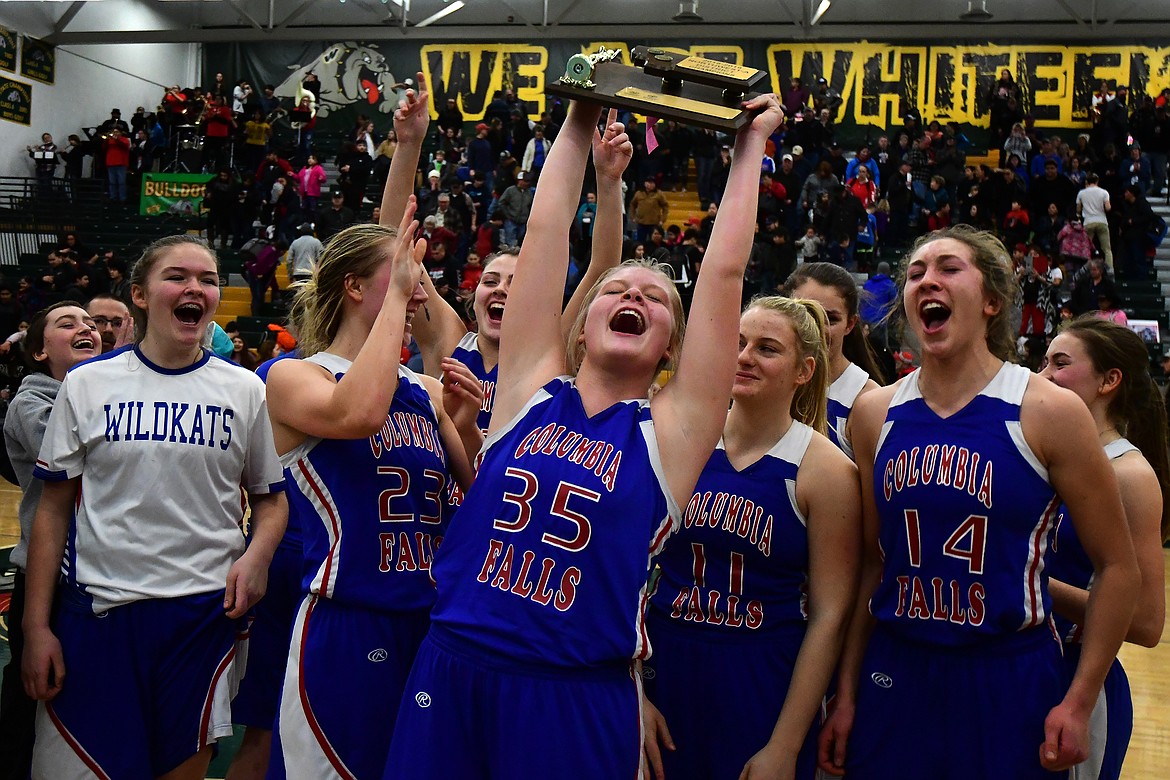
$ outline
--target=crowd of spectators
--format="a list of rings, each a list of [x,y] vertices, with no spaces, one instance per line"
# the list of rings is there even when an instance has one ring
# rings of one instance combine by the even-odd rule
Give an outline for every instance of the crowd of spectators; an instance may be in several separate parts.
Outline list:
[[[110,349],[118,337],[133,332],[128,306],[130,292],[128,263],[112,251],[87,246],[76,232],[67,232],[46,256],[46,264],[43,269],[18,276],[5,275],[0,281],[0,417],[27,371],[27,364],[23,350],[23,339],[29,323],[38,311],[60,301],[74,301],[90,309],[106,348]]]
[[[1043,132],[1027,112],[1025,97],[1007,69],[987,91],[990,149],[981,162],[966,159],[973,145],[957,124],[925,120],[914,107],[902,110],[900,123],[857,144],[844,143],[833,120],[842,100],[823,78],[808,86],[795,77],[780,94],[788,119],[770,140],[760,176],[755,245],[745,279],[745,297],[775,290],[801,261],[824,260],[873,274],[882,258],[891,263],[919,234],[961,222],[999,233],[1015,256],[1021,291],[1021,336],[1052,333],[1065,306],[1068,314],[1124,304],[1113,279],[1151,276],[1153,250],[1166,230],[1147,200],[1166,192],[1170,137],[1170,89],[1132,105],[1127,86],[1103,83],[1091,100],[1092,130],[1069,138]],[[270,84],[257,93],[247,81],[232,82],[219,73],[205,90],[169,88],[153,115],[139,108],[128,125],[117,110],[83,142],[71,135],[70,148],[45,156],[53,141],[29,148],[40,186],[49,186],[57,163],[64,160],[68,177],[80,176],[79,157],[100,148],[93,165],[108,178],[110,200],[123,201],[137,174],[177,158],[191,124],[201,133],[201,166],[216,173],[206,192],[208,239],[218,247],[245,251],[257,311],[286,251],[291,277],[308,274],[313,255],[302,250],[307,236],[320,245],[341,229],[371,215],[397,147],[394,131],[361,114],[340,140],[323,149],[315,132],[316,76],[307,74],[297,105],[282,105]],[[421,230],[430,241],[426,266],[441,294],[456,304],[473,289],[486,256],[523,241],[533,197],[546,156],[564,118],[565,106],[554,98],[536,122],[511,89],[496,93],[481,122],[469,127],[453,98],[438,109],[416,179]],[[629,114],[622,116],[635,148],[624,186],[629,257],[648,257],[670,265],[686,300],[700,269],[733,154],[731,136],[666,121],[649,128]],[[587,263],[596,203],[588,174],[571,240],[574,270]],[[694,190],[704,217],[672,214],[667,193]],[[322,162],[335,164],[332,182]]]

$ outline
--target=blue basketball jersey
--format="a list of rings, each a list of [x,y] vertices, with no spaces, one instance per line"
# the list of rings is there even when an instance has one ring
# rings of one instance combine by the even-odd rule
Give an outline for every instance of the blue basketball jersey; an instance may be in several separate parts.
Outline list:
[[[1048,558],[1049,577],[1079,588],[1091,589],[1094,578],[1094,565],[1079,541],[1065,505],[1061,504],[1059,511],[1051,552]],[[1058,615],[1054,615],[1054,621],[1061,639],[1066,643],[1079,643],[1082,639],[1082,627]],[[1124,437],[1105,445],[1105,451],[1108,458],[1114,460],[1129,452],[1140,450]]]
[[[883,555],[882,579],[870,603],[871,612],[893,635],[928,644],[960,646],[1042,625],[1051,615],[1045,561],[1059,503],[1045,469],[1025,441],[1019,420],[1020,408],[1031,374],[1026,368],[1005,363],[989,384],[964,408],[943,420],[928,407],[919,390],[917,371],[902,380],[892,399],[878,442],[874,468],[874,493],[880,517],[879,540]]]
[[[843,373],[830,385],[827,402],[828,438],[852,459],[854,455],[851,445],[846,436],[846,427],[851,411],[856,399],[864,388],[870,377],[860,366],[850,363]]]
[[[479,350],[476,333],[468,332],[460,341],[450,356],[465,364],[480,382],[482,387],[484,396],[477,420],[478,427],[486,433],[488,429],[494,404],[494,396],[498,375],[498,364],[489,371],[485,369],[483,356]]]
[[[684,513],[680,530],[657,560],[662,572],[651,599],[651,608],[679,622],[716,631],[751,632],[803,624],[807,620],[808,544],[806,523],[797,506],[795,488],[798,469],[814,433],[807,425],[794,421],[787,433],[759,460],[740,471],[731,464],[721,441],[707,463]]]
[[[299,551],[303,550],[303,542],[301,532],[296,515],[290,512],[286,530],[279,545]],[[256,375],[266,384],[269,371],[276,362],[288,359],[298,359],[298,355],[295,351],[282,354],[266,361],[258,366],[255,370]],[[291,473],[287,467],[284,470],[286,484],[293,484]]]
[[[431,561],[447,527],[443,497],[448,476],[447,459],[439,434],[437,416],[429,395],[413,371],[399,366],[396,391],[383,427],[368,438],[345,440],[311,438],[281,457],[291,476],[290,514],[295,514],[303,535],[306,561],[320,563],[304,577],[303,590],[343,603],[387,611],[426,609],[434,602],[434,589],[430,577]],[[352,362],[328,353],[319,353],[307,359],[342,377]]]
[[[465,334],[450,356],[463,362],[480,382],[483,392],[483,399],[477,419],[477,425],[486,436],[494,404],[494,396],[498,374],[498,364],[489,371],[484,368],[483,356],[479,350],[476,332]],[[450,512],[454,513],[454,508],[460,506],[464,497],[463,491],[457,483],[452,480],[448,487],[448,503],[451,508]]]
[[[432,615],[432,631],[451,643],[527,665],[561,668],[608,665],[650,656],[650,647],[643,623],[650,561],[679,523],[679,510],[666,488],[647,399],[621,401],[589,418],[573,380],[563,376],[544,385],[506,427],[494,433],[485,444],[478,475],[436,559],[434,573],[439,593]]]

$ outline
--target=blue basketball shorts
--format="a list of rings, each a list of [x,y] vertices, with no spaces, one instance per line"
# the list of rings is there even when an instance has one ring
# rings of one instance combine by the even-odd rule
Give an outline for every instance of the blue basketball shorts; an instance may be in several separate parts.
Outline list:
[[[719,633],[681,624],[652,609],[646,626],[652,641],[653,655],[642,667],[646,697],[662,712],[677,750],[663,750],[664,772],[670,780],[737,780],[747,761],[768,743],[786,697],[798,653],[805,634],[804,625],[745,636],[729,632]],[[796,780],[810,780],[815,776],[816,742],[820,719],[818,715],[798,757]]]
[[[230,703],[241,674],[246,650],[242,621],[226,618],[223,607],[224,591],[177,598],[140,600],[95,614],[85,598],[70,588],[60,589],[52,626],[62,646],[66,675],[59,695],[39,707],[32,777],[48,780],[71,780],[75,778],[152,778],[173,770],[207,746],[232,733]]]
[[[1044,722],[1050,710],[1062,700],[1068,685],[1059,641],[1047,625],[972,647],[955,648],[909,642],[878,626],[871,636],[859,680],[855,719],[848,743],[845,769],[848,780],[986,780],[994,777],[1015,780],[1050,780],[1067,777],[1067,772],[1051,773],[1040,767],[1039,752],[1044,739]]]
[[[1072,769],[1070,775],[1071,780],[1118,780],[1132,734],[1134,713],[1129,681],[1119,660],[1114,660],[1090,718],[1090,733],[1089,758]],[[1065,645],[1065,658],[1067,679],[1071,682],[1080,658],[1081,645]]]
[[[301,599],[301,574],[303,566],[303,551],[298,547],[281,544],[276,549],[269,569],[267,590],[264,597],[255,606],[249,632],[249,651],[247,668],[232,706],[233,723],[253,728],[272,729],[275,724],[289,651],[289,645],[292,628]]]
[[[631,665],[581,670],[537,669],[469,649],[434,626],[419,651],[402,699],[384,780],[434,780],[438,778],[466,780],[520,780],[546,778],[565,780],[637,780],[641,771],[641,683]]]
[[[386,614],[309,595],[303,600],[296,617],[281,701],[278,726],[284,776],[309,780],[324,778],[376,778],[381,776],[407,676],[429,624],[429,610]],[[278,776],[280,762],[275,762],[268,777]]]

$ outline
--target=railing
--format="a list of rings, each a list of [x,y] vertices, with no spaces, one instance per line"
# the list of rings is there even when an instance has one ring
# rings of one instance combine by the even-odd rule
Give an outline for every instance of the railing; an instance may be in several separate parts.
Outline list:
[[[0,177],[0,265],[10,266],[20,264],[22,255],[45,254],[46,245],[56,245],[65,232],[76,232],[84,244],[95,249],[112,249],[127,257],[159,237],[201,228],[200,218],[169,215],[157,217],[140,216],[132,206],[110,203],[105,198],[105,181],[85,178],[76,181],[57,178],[46,184],[33,178]]]

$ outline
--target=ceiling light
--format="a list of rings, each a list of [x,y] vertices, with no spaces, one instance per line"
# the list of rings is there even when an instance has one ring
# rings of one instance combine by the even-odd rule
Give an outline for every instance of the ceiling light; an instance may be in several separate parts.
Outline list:
[[[680,2],[678,13],[671,18],[676,22],[700,22],[704,19],[698,14],[698,0],[688,0],[685,2]]]
[[[815,25],[819,22],[821,18],[831,6],[832,0],[821,0],[821,1],[814,14],[809,25]]]
[[[461,9],[466,5],[465,0],[455,0],[448,5],[415,25],[415,27],[425,27]]]
[[[986,9],[986,0],[980,0],[978,7],[975,6],[974,0],[968,0],[968,10],[960,15],[960,20],[965,21],[978,22],[989,21],[994,16]]]

